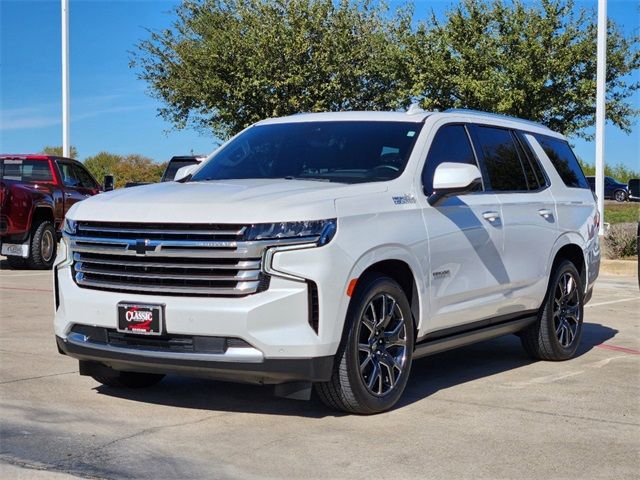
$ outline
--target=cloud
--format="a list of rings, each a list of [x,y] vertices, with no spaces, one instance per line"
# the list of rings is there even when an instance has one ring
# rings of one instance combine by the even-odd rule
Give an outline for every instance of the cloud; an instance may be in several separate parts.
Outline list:
[[[47,103],[34,106],[0,110],[0,131],[23,129],[35,129],[58,125],[62,123],[61,103]],[[110,114],[128,112],[155,108],[155,106],[149,103],[133,105],[116,105],[120,102],[127,102],[123,95],[117,94],[78,98],[77,100],[71,99],[71,122],[74,123],[88,119]]]

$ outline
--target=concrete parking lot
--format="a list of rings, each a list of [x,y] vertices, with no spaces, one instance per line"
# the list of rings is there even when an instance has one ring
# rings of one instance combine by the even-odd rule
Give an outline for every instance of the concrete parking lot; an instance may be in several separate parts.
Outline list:
[[[274,398],[268,388],[170,376],[153,389],[131,391],[115,390],[100,386],[89,377],[79,377],[76,361],[57,354],[52,329],[52,297],[50,272],[10,271],[2,261],[0,275],[0,478],[250,478],[493,478],[605,478],[609,479],[640,478],[640,297],[636,278],[602,276],[586,310],[582,346],[576,359],[561,363],[535,362],[526,357],[514,335],[416,361],[403,401],[393,411],[373,417],[345,416],[326,409],[316,400],[304,402]]]

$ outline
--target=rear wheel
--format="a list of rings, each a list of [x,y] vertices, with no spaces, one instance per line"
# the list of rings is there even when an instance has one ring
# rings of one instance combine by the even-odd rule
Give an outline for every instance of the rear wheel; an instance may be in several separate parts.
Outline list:
[[[161,381],[165,376],[161,374],[156,374],[133,372],[114,371],[113,374],[105,375],[92,375],[93,379],[100,383],[111,387],[126,388],[143,388],[155,385]]]
[[[52,223],[47,220],[43,220],[39,223],[34,225],[32,228],[29,256],[26,261],[27,265],[33,269],[49,269],[53,264],[55,259],[57,246],[55,229]]]
[[[409,375],[414,344],[414,331],[410,307],[407,298],[400,286],[393,279],[380,275],[371,275],[362,279],[354,296],[347,315],[345,332],[337,354],[331,381],[316,384],[315,389],[322,401],[330,407],[352,413],[371,414],[388,410],[396,403],[404,391]]]
[[[567,260],[563,260],[557,267],[552,276],[544,302],[537,321],[522,331],[520,335],[523,346],[529,355],[537,359],[550,360],[565,360],[571,358],[577,350],[581,336],[583,320],[583,286],[578,272],[574,264]]]

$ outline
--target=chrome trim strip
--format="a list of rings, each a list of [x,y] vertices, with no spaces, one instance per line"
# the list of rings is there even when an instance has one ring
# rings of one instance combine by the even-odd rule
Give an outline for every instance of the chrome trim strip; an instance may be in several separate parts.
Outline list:
[[[132,233],[139,234],[140,238],[146,235],[210,235],[214,236],[227,235],[243,235],[247,228],[245,225],[238,230],[193,230],[187,229],[183,230],[169,229],[164,230],[137,228],[126,228],[77,225],[77,231],[103,232],[112,233]]]
[[[70,343],[87,348],[93,349],[107,353],[130,354],[148,358],[163,359],[171,360],[176,359],[221,362],[233,362],[262,363],[264,360],[264,355],[258,350],[252,347],[234,348],[235,347],[228,348],[224,354],[185,353],[183,352],[170,352],[157,350],[147,349],[119,347],[106,344],[99,344],[87,341],[87,337],[78,333],[73,332],[68,334],[65,340]]]
[[[73,260],[77,262],[79,261],[86,264],[99,264],[138,267],[176,268],[192,269],[223,270],[252,270],[260,268],[261,260],[241,260],[236,263],[230,264],[202,263],[186,263],[152,262],[132,261],[128,259],[120,259],[116,260],[107,258],[102,258],[96,259],[83,257],[78,251],[73,256]]]
[[[215,287],[211,288],[205,287],[187,286],[183,287],[159,285],[147,284],[138,284],[111,282],[84,278],[84,274],[78,272],[75,277],[75,280],[78,285],[102,289],[133,291],[141,293],[154,293],[161,294],[166,293],[189,294],[232,296],[249,295],[247,294],[255,293],[259,285],[259,281],[251,282],[240,282],[236,288],[219,288]]]
[[[292,245],[269,248],[265,251],[263,263],[263,269],[265,273],[275,276],[297,281],[306,282],[305,278],[279,271],[273,268],[272,264],[274,255],[279,252],[286,251],[313,248],[317,247],[317,243],[306,243],[304,244]]]
[[[153,278],[171,280],[192,280],[197,281],[201,280],[214,281],[234,281],[238,282],[255,281],[259,279],[260,270],[242,270],[237,276],[221,275],[182,274],[154,272],[123,271],[107,270],[96,268],[87,267],[82,264],[85,263],[81,261],[76,263],[75,268],[76,272],[98,275],[124,277]]]

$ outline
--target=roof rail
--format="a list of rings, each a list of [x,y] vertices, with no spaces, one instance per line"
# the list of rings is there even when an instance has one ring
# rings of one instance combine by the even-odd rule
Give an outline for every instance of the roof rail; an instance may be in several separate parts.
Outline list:
[[[547,126],[539,122],[531,121],[533,120],[522,119],[518,117],[508,115],[482,111],[470,109],[458,108],[451,108],[444,111],[444,113],[457,113],[473,115],[479,115],[508,120],[516,121],[533,125],[549,130],[551,130]]]

